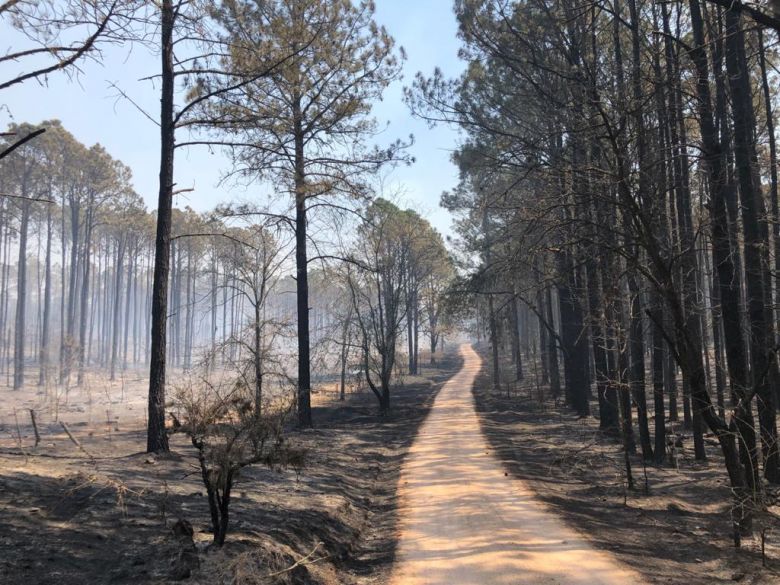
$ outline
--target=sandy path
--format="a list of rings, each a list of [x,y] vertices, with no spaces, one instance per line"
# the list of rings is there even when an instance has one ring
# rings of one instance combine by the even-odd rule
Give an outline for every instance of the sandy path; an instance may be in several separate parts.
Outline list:
[[[506,476],[501,464],[494,456],[481,432],[471,393],[472,384],[480,365],[480,358],[467,344],[460,347],[465,361],[463,369],[443,387],[411,450],[401,476],[401,529],[397,561],[390,581],[392,585],[524,585],[528,584],[629,585],[641,583],[641,578],[604,552],[595,549],[536,498],[524,482]]]

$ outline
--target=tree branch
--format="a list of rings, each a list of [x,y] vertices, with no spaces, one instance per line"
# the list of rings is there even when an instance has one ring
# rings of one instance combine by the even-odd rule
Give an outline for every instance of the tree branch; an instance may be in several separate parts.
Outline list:
[[[41,128],[36,130],[22,138],[1,152],[0,153],[0,160],[7,156],[15,150],[36,137],[44,133],[46,130],[45,128]]]

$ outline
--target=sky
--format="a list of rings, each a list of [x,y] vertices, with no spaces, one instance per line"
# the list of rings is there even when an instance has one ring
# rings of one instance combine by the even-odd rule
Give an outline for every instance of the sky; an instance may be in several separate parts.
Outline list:
[[[155,209],[158,186],[159,138],[158,127],[127,99],[121,96],[118,88],[140,107],[154,115],[159,111],[159,92],[152,82],[141,79],[160,71],[158,58],[144,49],[127,45],[105,47],[100,63],[82,62],[80,75],[53,74],[44,86],[34,80],[0,91],[0,129],[10,122],[38,122],[57,117],[76,138],[87,145],[99,143],[132,169],[136,191],[144,198],[149,209]],[[379,139],[380,143],[414,135],[415,141],[410,153],[417,161],[411,166],[398,167],[384,181],[389,192],[400,192],[400,202],[417,210],[445,235],[450,234],[450,216],[438,205],[442,191],[450,189],[457,183],[457,170],[450,161],[450,154],[458,142],[457,131],[446,127],[429,128],[427,123],[412,116],[402,99],[403,87],[411,84],[418,70],[430,75],[437,66],[448,76],[457,76],[464,67],[457,57],[456,21],[452,9],[452,0],[377,0],[375,20],[386,28],[408,55],[402,78],[387,89],[383,100],[375,105],[374,114],[381,124],[390,123]],[[219,185],[219,179],[228,162],[220,152],[211,152],[202,146],[177,151],[175,174],[177,189],[195,188],[193,192],[176,196],[175,206],[189,206],[203,212],[231,199],[252,200],[253,192],[230,185]],[[12,48],[15,35],[5,25],[0,27],[0,52]]]

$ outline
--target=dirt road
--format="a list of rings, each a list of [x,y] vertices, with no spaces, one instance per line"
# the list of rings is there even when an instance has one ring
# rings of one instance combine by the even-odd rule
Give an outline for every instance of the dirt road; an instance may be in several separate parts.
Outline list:
[[[397,561],[390,580],[391,585],[630,585],[643,583],[639,576],[613,559],[608,553],[597,550],[539,501],[523,482],[506,476],[501,464],[494,456],[481,432],[470,389],[480,365],[480,358],[469,345],[463,345],[464,368],[443,387],[411,450],[401,476],[401,527]]]

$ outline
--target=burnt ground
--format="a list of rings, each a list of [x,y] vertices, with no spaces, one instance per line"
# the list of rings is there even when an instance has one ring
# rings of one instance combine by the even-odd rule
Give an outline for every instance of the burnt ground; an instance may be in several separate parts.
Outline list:
[[[581,419],[554,400],[539,401],[539,390],[532,380],[517,384],[506,384],[500,393],[495,393],[483,359],[483,368],[475,383],[473,391],[483,430],[509,473],[526,481],[542,499],[597,546],[613,553],[621,560],[646,576],[648,583],[698,585],[727,583],[780,584],[780,527],[775,519],[764,520],[775,529],[769,532],[768,567],[762,568],[759,539],[745,539],[741,551],[732,547],[729,507],[730,493],[719,450],[711,436],[707,441],[708,462],[694,462],[691,440],[686,441],[678,459],[679,468],[647,466],[647,494],[641,457],[631,457],[637,489],[628,491],[625,486],[621,446],[617,440],[598,433],[598,420]]]
[[[56,585],[166,583],[173,581],[175,562],[186,548],[172,535],[171,526],[180,518],[192,523],[199,562],[187,583],[269,583],[358,584],[383,582],[394,559],[397,515],[395,498],[401,463],[441,384],[459,368],[459,357],[449,354],[436,369],[426,366],[422,377],[408,378],[395,391],[392,414],[383,419],[377,416],[376,401],[370,393],[355,393],[343,404],[332,398],[320,398],[314,411],[315,429],[293,432],[291,439],[308,453],[304,469],[275,471],[259,467],[249,468],[236,485],[231,510],[231,531],[222,551],[206,548],[211,539],[208,508],[194,453],[183,437],[172,436],[172,455],[160,459],[137,452],[146,444],[142,426],[70,424],[70,429],[84,448],[80,451],[54,422],[42,426],[42,443],[33,449],[31,427],[0,428],[0,583],[9,585],[52,584]]]

